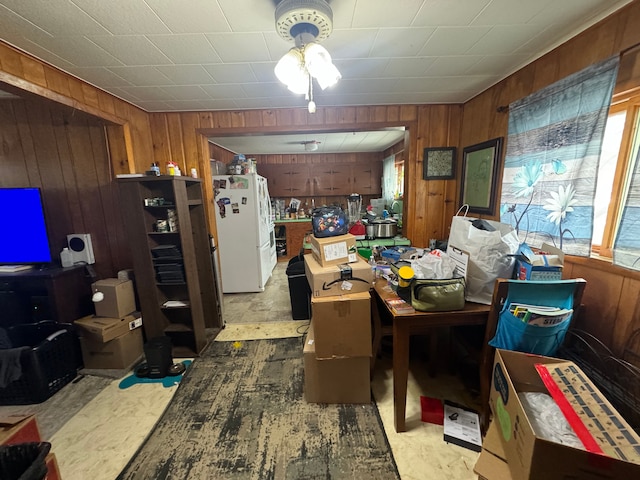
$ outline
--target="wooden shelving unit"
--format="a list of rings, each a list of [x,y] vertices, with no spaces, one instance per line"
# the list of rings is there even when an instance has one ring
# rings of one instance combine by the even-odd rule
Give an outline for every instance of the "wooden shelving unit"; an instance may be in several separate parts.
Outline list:
[[[206,328],[221,328],[223,324],[219,305],[204,206],[201,180],[182,176],[118,178],[125,230],[132,253],[136,286],[143,317],[143,326],[147,339],[160,336],[169,336],[172,342],[174,358],[197,356],[207,343]],[[169,227],[159,228],[159,223],[171,217],[176,219],[174,231],[159,231]]]

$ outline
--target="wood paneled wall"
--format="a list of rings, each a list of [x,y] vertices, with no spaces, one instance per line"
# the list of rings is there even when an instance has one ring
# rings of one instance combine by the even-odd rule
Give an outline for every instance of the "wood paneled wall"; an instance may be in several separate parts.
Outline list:
[[[118,208],[114,208],[117,198],[114,185],[111,181],[110,165],[106,147],[106,137],[103,124],[91,116],[37,100],[2,100],[0,104],[0,163],[3,173],[0,177],[0,187],[39,187],[43,195],[43,200],[53,258],[59,263],[58,254],[67,243],[66,236],[72,233],[90,233],[96,259],[95,269],[100,278],[111,277],[118,269],[130,267],[130,258],[127,251],[123,249],[124,239]]]
[[[640,1],[635,1],[512,75],[466,103],[463,110],[460,148],[497,137],[506,137],[508,129],[508,112],[498,112],[498,107],[505,106],[590,65],[614,55],[622,54],[640,43]],[[565,278],[582,277],[588,281],[583,300],[586,307],[585,314],[580,321],[580,326],[593,334],[613,350],[616,355],[623,355],[625,345],[633,331],[640,329],[640,276],[634,272],[614,267],[608,262],[603,260],[569,257],[564,274]],[[624,88],[631,88],[630,80],[634,78],[640,70],[636,52],[631,52],[628,57],[623,56],[619,77],[624,83]],[[630,349],[640,356],[640,337]]]

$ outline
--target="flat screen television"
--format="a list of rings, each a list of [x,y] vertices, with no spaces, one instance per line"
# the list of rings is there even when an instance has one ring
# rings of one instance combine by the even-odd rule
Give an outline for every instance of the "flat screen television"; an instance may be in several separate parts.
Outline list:
[[[3,210],[1,220],[2,224],[0,228],[0,265],[23,265],[46,264],[52,261],[51,253],[44,212],[41,193],[39,188],[0,188],[0,204]]]

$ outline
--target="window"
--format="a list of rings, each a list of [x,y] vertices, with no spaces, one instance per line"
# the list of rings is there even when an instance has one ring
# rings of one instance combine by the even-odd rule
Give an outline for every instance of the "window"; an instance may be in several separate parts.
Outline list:
[[[630,175],[633,169],[633,160],[637,155],[640,144],[639,124],[640,120],[640,93],[620,101],[614,99],[607,122],[598,172],[598,180],[596,192],[594,212],[593,252],[602,256],[611,257],[611,252],[625,199]]]

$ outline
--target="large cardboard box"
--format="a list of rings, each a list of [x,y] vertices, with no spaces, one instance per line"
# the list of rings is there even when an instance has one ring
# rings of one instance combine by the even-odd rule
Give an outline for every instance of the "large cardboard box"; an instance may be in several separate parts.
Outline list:
[[[370,294],[366,292],[329,297],[311,298],[312,320],[314,324],[316,354],[318,358],[358,357],[370,357],[372,353],[371,314]]]
[[[123,369],[131,367],[135,361],[139,359],[143,352],[143,346],[142,329],[137,328],[105,343],[80,336],[80,340],[85,369]]]
[[[18,412],[14,413],[6,413],[0,417],[0,445],[9,445],[33,442],[42,442],[42,437],[34,414],[24,414]]]
[[[135,311],[136,309],[133,285],[132,280],[127,280],[115,278],[108,278],[96,282],[92,284],[92,292],[101,292],[104,296],[103,300],[94,303],[96,314],[98,316],[116,318],[121,318]]]
[[[320,359],[316,356],[314,329],[312,320],[306,339],[303,351],[305,382],[304,394],[307,402],[312,403],[370,403],[371,399],[370,380],[370,357],[352,357]]]
[[[514,273],[514,278],[520,280],[543,281],[554,281],[561,280],[564,261],[564,252],[561,250],[548,244],[543,244],[540,251],[546,253],[535,252],[525,243],[520,245],[515,264]]]
[[[474,472],[478,475],[480,480],[513,480],[506,459],[505,453],[499,435],[499,433],[494,420],[490,424],[482,444],[482,449],[474,467]]]
[[[330,237],[318,238],[312,235],[311,238],[311,248],[312,254],[321,266],[325,267],[340,264],[358,262],[358,255],[356,245],[356,239],[354,235],[349,234]]]
[[[130,330],[140,327],[142,324],[142,318],[139,312],[119,318],[101,317],[90,315],[74,321],[74,324],[80,327],[81,335],[90,339],[104,343],[124,334]]]
[[[490,398],[490,402],[512,478],[520,480],[565,480],[569,478],[625,479],[640,478],[640,453],[636,449],[640,442],[640,438],[575,363],[559,359],[497,349],[495,357]],[[570,422],[577,434],[581,432],[586,438],[588,451],[544,439],[536,434],[518,396],[520,392],[549,392],[541,376],[546,378],[547,383],[558,381],[551,390],[562,399],[560,406],[570,412]]]
[[[369,291],[374,278],[373,271],[370,265],[363,259],[359,256],[357,262],[323,267],[317,262],[313,255],[304,255],[306,277],[311,289],[311,293],[313,297],[322,297],[356,293]]]

